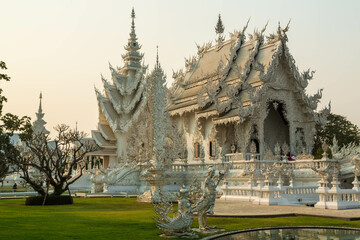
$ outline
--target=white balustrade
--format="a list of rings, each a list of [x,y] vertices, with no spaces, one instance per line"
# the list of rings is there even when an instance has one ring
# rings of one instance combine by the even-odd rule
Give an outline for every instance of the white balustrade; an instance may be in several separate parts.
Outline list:
[[[173,163],[170,168],[172,172],[182,172],[186,171],[189,172],[204,171],[206,172],[209,166],[212,166],[216,168],[214,169],[221,170],[225,170],[230,167],[232,163],[228,163],[219,162],[215,163]]]
[[[272,184],[271,179],[264,180],[264,176],[260,176],[257,186],[252,184],[248,186],[229,186],[225,185],[221,188],[223,192],[221,199],[225,200],[250,201],[255,204],[276,205],[284,205],[315,204],[315,208],[334,209],[341,209],[360,208],[360,183],[356,179],[353,183],[355,188],[351,189],[341,189],[338,182],[332,182],[333,187],[331,189],[327,187],[327,183],[319,182],[321,186],[285,186]],[[245,160],[242,153],[225,154],[225,162],[203,163],[204,162],[194,163],[186,163],[182,162],[172,164],[171,169],[172,172],[206,172],[208,167],[212,165],[218,170],[223,170],[227,169],[236,170],[258,170],[271,169],[275,164],[286,164],[286,169],[319,169],[326,168],[330,163],[335,165],[336,161],[327,159],[315,160],[298,160],[292,161],[260,160],[260,154],[256,154],[254,159],[250,160],[250,154],[245,154]]]
[[[328,209],[336,209],[338,210],[343,209],[347,209],[360,208],[360,193],[359,189],[354,188],[352,189],[341,189],[337,187],[334,187],[330,189],[327,187],[322,187],[324,188],[320,188],[316,191],[319,196],[319,202],[315,204],[316,209],[317,208]]]
[[[254,187],[246,186],[232,186],[230,187],[225,185],[221,188],[224,194],[220,199],[227,200],[251,201],[255,204],[268,205],[293,205],[309,203],[316,203],[318,200],[318,196],[316,192],[317,186],[306,186],[296,187],[284,186],[283,188],[279,188],[274,186],[258,186]]]

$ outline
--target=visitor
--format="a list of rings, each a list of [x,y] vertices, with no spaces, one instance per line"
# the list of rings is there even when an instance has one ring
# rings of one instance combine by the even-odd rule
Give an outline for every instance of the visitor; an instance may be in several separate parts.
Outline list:
[[[290,154],[289,152],[288,157],[288,161],[295,161],[295,157],[294,154]]]
[[[13,186],[13,191],[16,192],[17,188],[17,184],[15,183]]]

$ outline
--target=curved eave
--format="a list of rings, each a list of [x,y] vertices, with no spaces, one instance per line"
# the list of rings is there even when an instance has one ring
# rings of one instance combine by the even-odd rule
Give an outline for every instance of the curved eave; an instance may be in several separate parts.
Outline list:
[[[102,135],[105,140],[110,141],[116,141],[116,138],[110,126],[106,124],[103,124],[99,123],[98,125],[98,129]]]
[[[145,97],[143,97],[136,105],[133,112],[131,114],[132,117],[123,124],[121,124],[121,128],[120,130],[121,132],[125,132],[129,130],[129,129],[134,123],[138,118],[141,113],[142,113],[145,106],[147,102],[147,98]]]
[[[138,68],[132,69],[136,71],[134,77],[130,79],[130,76],[127,76],[123,74],[119,73],[114,69],[111,68],[112,79],[116,88],[120,93],[120,94],[124,96],[133,94],[133,93],[139,86],[144,80],[144,76],[145,68],[142,67]]]
[[[109,99],[108,99],[104,97],[98,97],[98,100],[100,108],[106,119],[109,123],[113,130],[114,128],[115,130],[116,121],[119,116],[117,114],[115,110],[112,106]]]
[[[92,130],[91,133],[92,133],[92,137],[97,145],[102,148],[109,149],[116,149],[116,144],[106,140],[106,138],[105,140],[100,132],[101,131],[96,130]]]

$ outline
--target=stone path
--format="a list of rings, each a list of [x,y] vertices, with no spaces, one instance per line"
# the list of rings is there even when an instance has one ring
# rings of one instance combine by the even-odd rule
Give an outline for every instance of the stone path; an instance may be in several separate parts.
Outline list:
[[[232,201],[216,200],[214,212],[214,217],[268,217],[291,216],[315,216],[333,218],[337,218],[345,220],[360,220],[360,209],[339,210],[319,209],[313,207],[301,206],[272,206],[256,205],[249,202],[236,202]]]

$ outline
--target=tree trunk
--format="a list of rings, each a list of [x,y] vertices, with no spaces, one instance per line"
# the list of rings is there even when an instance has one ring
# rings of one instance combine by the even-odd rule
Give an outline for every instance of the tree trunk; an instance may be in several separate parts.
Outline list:
[[[58,183],[55,187],[54,185],[54,193],[53,191],[52,195],[57,196],[59,196],[66,191],[66,190],[63,185],[65,184],[61,183],[59,185]]]
[[[42,196],[45,196],[46,193],[44,189],[40,186],[36,185],[32,185],[30,184],[32,188]]]

